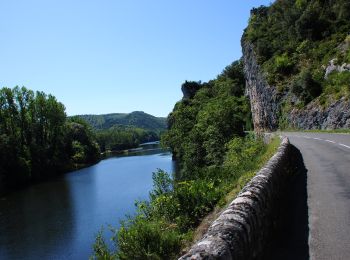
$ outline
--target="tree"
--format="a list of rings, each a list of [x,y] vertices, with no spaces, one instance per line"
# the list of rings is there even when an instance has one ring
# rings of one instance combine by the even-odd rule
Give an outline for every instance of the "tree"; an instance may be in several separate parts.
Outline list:
[[[72,136],[65,112],[65,108],[63,104],[57,101],[55,97],[41,92],[34,92],[25,88],[16,87],[12,89],[8,88],[0,88],[0,180],[9,186],[16,186],[24,184],[30,181],[41,180],[65,171],[71,167],[72,160],[76,158],[73,147],[76,140]],[[81,131],[81,136],[85,134],[86,138],[82,143],[84,150],[84,159],[79,161],[81,163],[88,163],[95,162],[99,157],[99,150],[91,131],[84,125]]]

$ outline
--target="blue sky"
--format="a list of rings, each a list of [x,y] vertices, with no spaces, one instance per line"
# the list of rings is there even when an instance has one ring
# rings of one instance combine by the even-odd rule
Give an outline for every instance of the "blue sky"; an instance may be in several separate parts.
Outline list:
[[[270,4],[270,0],[148,0],[23,0],[7,1],[3,0],[0,4],[0,58],[0,87],[26,86],[27,88],[53,94],[61,102],[65,104],[68,115],[81,114],[98,114],[116,112],[128,112],[139,110],[158,116],[166,116],[172,109],[175,103],[182,98],[181,85],[185,80],[207,81],[214,78],[222,71],[224,67],[241,56],[240,37],[247,24],[250,8]]]

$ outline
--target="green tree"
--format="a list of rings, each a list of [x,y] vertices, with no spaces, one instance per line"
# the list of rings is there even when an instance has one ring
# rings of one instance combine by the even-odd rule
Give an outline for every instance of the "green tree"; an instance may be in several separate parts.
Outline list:
[[[32,181],[45,179],[69,169],[74,157],[73,141],[75,140],[70,131],[71,129],[66,117],[64,105],[56,100],[54,96],[46,94],[42,92],[34,92],[25,88],[14,87],[13,89],[7,88],[0,89],[0,175],[0,181],[3,182],[8,186],[18,186]],[[99,151],[96,143],[94,137],[88,129],[84,127],[83,131],[87,137],[82,143],[84,148],[84,163],[96,161],[99,157]]]

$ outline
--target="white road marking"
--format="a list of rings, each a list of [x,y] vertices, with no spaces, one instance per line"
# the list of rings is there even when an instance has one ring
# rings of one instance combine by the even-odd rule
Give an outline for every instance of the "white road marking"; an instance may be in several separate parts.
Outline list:
[[[344,145],[346,144],[339,143],[339,145],[347,148],[350,149],[350,146]]]
[[[337,143],[334,141],[326,139],[323,139],[315,137],[312,138],[307,136],[297,136],[295,137],[300,137],[308,139],[312,139],[321,141],[325,141],[333,144],[337,144],[339,145],[347,148],[350,149],[350,146],[340,143]]]
[[[328,142],[330,143],[339,145],[346,148],[350,149],[350,146],[340,143],[335,143],[337,142],[327,139],[323,139],[315,137],[302,136],[294,135],[293,137],[301,138],[312,139],[322,141]]]

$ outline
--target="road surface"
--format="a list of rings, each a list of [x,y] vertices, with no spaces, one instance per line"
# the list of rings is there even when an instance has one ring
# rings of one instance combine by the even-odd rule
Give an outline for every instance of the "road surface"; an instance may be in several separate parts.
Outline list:
[[[309,237],[308,239],[310,259],[320,260],[321,259],[350,259],[350,134],[344,134],[310,133],[295,132],[291,133],[282,133],[289,138],[291,143],[299,149],[303,157],[305,166],[307,170],[307,196],[308,218]]]

